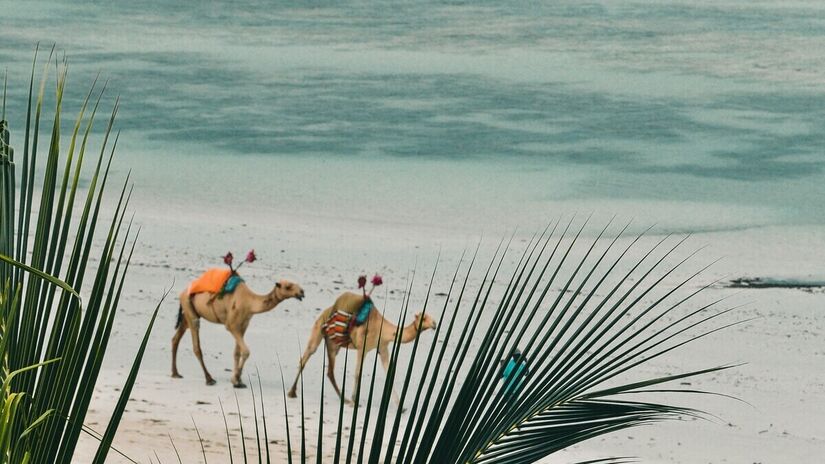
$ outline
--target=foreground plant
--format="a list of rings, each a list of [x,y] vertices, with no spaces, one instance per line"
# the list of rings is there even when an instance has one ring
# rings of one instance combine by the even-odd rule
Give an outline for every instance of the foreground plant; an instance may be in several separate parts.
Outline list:
[[[408,424],[399,454],[404,462],[529,462],[596,436],[651,422],[699,414],[694,410],[653,403],[628,400],[624,394],[643,393],[648,386],[657,391],[680,391],[660,386],[666,382],[729,368],[724,366],[625,383],[620,381],[637,371],[639,366],[726,326],[700,327],[730,310],[715,310],[721,300],[686,308],[707,285],[688,292],[684,290],[706,267],[675,281],[676,272],[694,255],[674,256],[686,238],[674,241],[668,236],[645,248],[639,246],[644,233],[632,238],[616,251],[624,229],[612,238],[602,240],[607,228],[581,247],[582,257],[572,261],[571,252],[579,245],[583,225],[569,238],[572,220],[557,234],[558,222],[545,240],[541,236],[522,258],[523,266],[511,276],[503,299],[495,309],[490,325],[457,394],[450,398],[456,381],[446,378],[439,389],[429,418]],[[519,348],[528,371],[515,389],[508,389],[509,381],[499,382],[496,362]],[[449,362],[463,362],[470,342],[465,340]],[[488,294],[475,296],[484,312]],[[628,258],[632,249],[642,253],[639,259]],[[663,286],[670,276],[670,287]]]
[[[36,369],[57,360],[53,360],[13,371],[8,370],[7,359],[4,355],[0,363],[0,464],[7,464],[11,462],[12,453],[18,441],[30,433],[47,419],[54,412],[50,409],[25,425],[24,430],[17,436],[13,435],[15,425],[19,422],[18,411],[25,397],[25,393],[11,392],[11,382],[13,378],[28,370]],[[8,325],[7,314],[0,314],[0,353],[5,353],[6,331]],[[0,307],[5,307],[10,296],[8,286],[0,294]],[[24,463],[29,462],[31,458],[31,453],[25,452],[22,459]]]
[[[0,303],[0,314],[4,323],[1,355],[8,372],[4,377],[4,391],[13,396],[15,414],[7,418],[3,429],[11,443],[6,462],[70,463],[81,433],[88,433],[101,440],[94,463],[104,462],[135,379],[157,310],[153,316],[106,431],[101,435],[83,426],[109,340],[134,245],[131,223],[123,230],[125,211],[129,202],[128,175],[120,191],[114,213],[108,224],[99,223],[109,171],[117,142],[110,137],[118,106],[116,101],[108,121],[85,195],[79,187],[91,131],[105,88],[98,92],[93,84],[68,135],[62,133],[62,106],[67,67],[65,61],[55,64],[53,49],[44,65],[38,93],[34,93],[36,53],[29,88],[22,157],[15,159],[5,121],[6,96],[4,92],[0,160],[0,282],[5,283],[6,295]],[[56,67],[53,101],[55,108],[45,154],[42,153],[41,124],[49,72]],[[42,166],[42,182],[34,179]],[[99,263],[96,270],[88,267],[93,260]],[[68,149],[60,150],[67,137]]]

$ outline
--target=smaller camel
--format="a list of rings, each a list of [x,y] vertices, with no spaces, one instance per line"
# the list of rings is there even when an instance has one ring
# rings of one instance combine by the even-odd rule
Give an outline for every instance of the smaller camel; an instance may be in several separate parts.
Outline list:
[[[327,337],[322,326],[336,310],[345,311],[353,315],[364,301],[364,296],[351,292],[344,292],[332,306],[323,311],[314,324],[305,350],[300,360],[298,373],[288,394],[289,398],[295,398],[297,385],[302,371],[323,340],[327,338],[326,343],[328,360],[327,367],[327,376],[339,397],[348,404],[352,404],[356,398],[360,381],[362,360],[365,354],[377,348],[385,372],[388,371],[390,357],[388,347],[390,343],[395,341],[399,328],[383,317],[374,306],[370,311],[367,320],[363,325],[352,327],[349,334],[350,341],[345,348],[356,350],[355,368],[352,401],[343,398],[334,374],[336,356],[342,347]],[[407,343],[414,341],[419,331],[437,328],[437,322],[428,314],[416,313],[413,322],[401,329],[400,342]],[[396,403],[400,405],[399,396],[393,387],[392,393]]]
[[[241,379],[243,366],[251,353],[243,338],[253,315],[269,311],[288,298],[304,299],[304,291],[299,285],[285,280],[280,280],[269,293],[262,295],[256,294],[244,283],[238,284],[234,291],[219,297],[214,293],[205,292],[190,294],[188,288],[179,294],[180,304],[176,328],[177,330],[172,339],[172,378],[181,378],[176,363],[178,344],[188,328],[192,330],[193,352],[199,361],[204,373],[207,385],[214,385],[215,381],[205,366],[200,342],[199,331],[201,318],[213,323],[223,324],[235,339],[234,362],[233,374],[231,380],[235,388],[246,388]]]

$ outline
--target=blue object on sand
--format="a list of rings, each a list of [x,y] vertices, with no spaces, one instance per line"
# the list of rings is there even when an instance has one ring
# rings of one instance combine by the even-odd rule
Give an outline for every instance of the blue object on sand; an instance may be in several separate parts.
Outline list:
[[[515,351],[506,362],[504,369],[502,373],[502,377],[504,384],[504,394],[507,395],[514,393],[521,387],[528,372],[524,356],[520,352]]]

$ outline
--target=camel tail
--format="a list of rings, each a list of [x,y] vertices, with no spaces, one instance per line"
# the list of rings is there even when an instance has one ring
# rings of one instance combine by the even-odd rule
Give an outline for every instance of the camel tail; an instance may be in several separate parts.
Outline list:
[[[178,329],[181,325],[183,322],[182,305],[179,305],[179,309],[175,326],[175,329]]]

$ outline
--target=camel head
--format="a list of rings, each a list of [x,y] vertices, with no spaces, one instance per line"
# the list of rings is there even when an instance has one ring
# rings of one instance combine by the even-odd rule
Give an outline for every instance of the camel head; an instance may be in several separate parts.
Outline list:
[[[276,283],[274,291],[277,297],[282,301],[292,298],[296,298],[300,301],[304,298],[305,294],[303,289],[297,284],[283,279]]]
[[[414,324],[416,328],[420,327],[420,331],[423,331],[431,329],[435,329],[437,326],[437,321],[431,317],[429,313],[423,314],[423,322],[422,319],[422,313],[419,312],[415,314]]]

